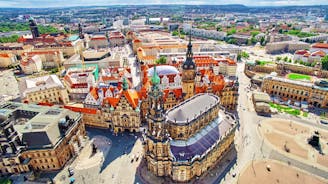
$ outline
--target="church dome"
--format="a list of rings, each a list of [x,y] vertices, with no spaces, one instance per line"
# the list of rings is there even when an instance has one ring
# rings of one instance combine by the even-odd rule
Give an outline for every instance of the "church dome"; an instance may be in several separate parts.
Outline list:
[[[179,71],[174,66],[166,65],[159,65],[161,66],[156,66],[156,71],[159,76],[164,75],[180,74],[179,73]],[[154,68],[155,67],[153,67],[149,69],[148,72],[148,76],[153,76]]]

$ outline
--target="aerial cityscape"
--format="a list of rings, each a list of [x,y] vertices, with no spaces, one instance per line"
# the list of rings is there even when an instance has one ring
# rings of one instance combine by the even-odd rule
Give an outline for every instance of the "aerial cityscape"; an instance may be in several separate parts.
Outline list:
[[[0,0],[0,184],[51,184],[162,184],[179,183],[202,184],[328,184],[328,1],[251,0],[222,2],[210,0],[190,1],[152,1],[146,0],[125,2],[100,0],[57,0]]]

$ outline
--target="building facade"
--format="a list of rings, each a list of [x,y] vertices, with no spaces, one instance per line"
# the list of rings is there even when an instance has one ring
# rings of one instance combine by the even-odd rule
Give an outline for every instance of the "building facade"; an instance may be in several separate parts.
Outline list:
[[[20,81],[19,86],[22,102],[26,102],[31,103],[29,102],[42,103],[62,104],[66,104],[69,102],[69,98],[67,90],[56,75],[47,75],[49,76],[45,76],[33,78],[24,78]]]
[[[85,130],[81,114],[70,111],[66,109],[62,109],[55,107],[38,106],[26,104],[10,102],[1,104],[1,129],[0,154],[1,152],[0,163],[1,167],[0,169],[2,174],[12,174],[33,171],[51,171],[61,169],[67,162],[69,160],[79,153],[80,150],[83,146],[83,141],[85,134]]]
[[[309,82],[297,81],[275,76],[267,75],[263,80],[262,87],[262,91],[266,92],[271,95],[276,96],[283,98],[289,99],[294,102],[296,101],[299,102],[305,101],[310,105],[320,108],[328,108],[328,84],[325,80],[313,82],[315,83]]]

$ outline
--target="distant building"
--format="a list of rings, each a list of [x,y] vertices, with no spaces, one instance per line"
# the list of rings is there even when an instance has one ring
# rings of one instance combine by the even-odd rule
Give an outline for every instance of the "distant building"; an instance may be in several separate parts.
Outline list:
[[[90,37],[90,41],[88,42],[89,48],[98,49],[104,48],[108,48],[109,47],[109,43],[107,37],[104,35],[93,35]]]
[[[98,75],[99,71],[97,65],[95,65],[87,64],[89,65],[72,67],[68,69],[67,68],[66,74],[63,80],[63,82],[69,94],[69,98],[73,101],[75,101],[82,102],[86,97],[89,92],[90,87],[94,86],[97,80],[98,80]]]
[[[16,55],[9,53],[0,53],[0,68],[6,68],[14,64],[17,64],[18,62]]]
[[[179,24],[174,24],[172,23],[168,25],[168,28],[170,32],[173,31],[177,30],[179,28]]]
[[[272,42],[276,42],[291,41],[292,39],[292,37],[288,35],[284,34],[272,34],[269,36],[269,40],[270,44]]]
[[[248,42],[251,38],[252,37],[248,35],[234,34],[227,37],[233,39],[234,39],[236,40],[236,44],[240,45],[247,44]]]
[[[0,86],[2,86],[0,89],[0,104],[6,101],[13,100],[19,98],[20,96],[19,90],[18,83],[12,70],[3,70],[5,71],[0,71]]]
[[[190,34],[190,31],[193,36],[198,37],[213,39],[220,40],[224,40],[228,33],[214,30],[209,30],[194,28],[191,27],[191,25],[188,25],[184,24],[183,27],[183,31],[186,33]]]
[[[70,111],[66,109],[61,109],[57,107],[52,107],[32,105],[12,102],[8,102],[0,105],[0,123],[1,127],[0,135],[2,138],[0,141],[0,170],[2,174],[14,174],[32,171],[52,171],[61,169],[69,160],[77,155],[83,146],[83,141],[85,134],[85,130],[84,125],[81,121],[81,114]]]
[[[99,69],[104,69],[112,67],[122,67],[124,58],[122,56],[121,52],[110,52],[106,50],[102,51],[99,51],[91,50],[89,51],[85,51],[84,50],[83,55],[79,54],[76,54],[69,58],[64,62],[64,67],[67,69],[71,67],[80,66],[81,66],[82,62],[81,56],[83,57],[85,65],[86,64],[88,64],[97,65]]]
[[[69,100],[68,94],[66,89],[60,80],[56,75],[47,75],[49,76],[45,76],[33,78],[24,78],[21,80],[19,85],[21,97],[22,102],[26,102],[28,103],[32,102],[39,103],[49,103],[53,104],[60,103],[66,104],[70,101]]]
[[[129,19],[128,18],[124,18],[123,21],[123,25],[125,25],[125,26],[129,25]]]
[[[300,61],[313,63],[314,62],[320,62],[322,58],[326,56],[326,53],[324,51],[320,50],[314,51],[316,52],[310,53],[309,51],[305,50],[299,50],[295,52],[294,57],[294,61]]]
[[[4,44],[0,44],[0,53],[8,54],[10,53],[16,55],[21,55],[26,52],[31,52],[34,48],[34,46],[30,45],[25,45],[22,43],[2,43]]]
[[[270,97],[267,93],[259,92],[253,92],[252,97],[254,106],[257,113],[270,113],[271,111],[269,103],[271,102],[271,98]]]
[[[299,42],[291,41],[287,41],[283,42],[279,42],[269,43],[266,45],[266,52],[269,53],[274,54],[272,53],[290,52],[295,52],[297,50],[302,50],[309,49],[310,45],[308,43],[297,41]]]
[[[120,32],[116,31],[112,31],[111,33],[110,31],[109,38],[110,46],[114,47],[117,46],[123,46],[125,43],[125,39],[124,35]]]
[[[64,61],[65,60],[62,52],[60,51],[31,51],[33,52],[29,52],[23,53],[22,58],[28,57],[32,57],[36,55],[37,55],[41,58],[42,62],[42,65],[44,69],[54,68],[58,68],[62,66]]]
[[[33,45],[34,47],[33,51],[61,51],[64,55],[65,56],[70,56],[76,53],[78,53],[84,48],[84,44],[82,40],[81,39],[80,40],[78,35],[69,35],[62,33],[56,33],[52,34],[43,34],[36,38],[34,38],[30,36],[21,36],[18,40],[19,43],[23,43],[25,45]]]
[[[327,55],[328,53],[328,43],[316,43],[312,45],[310,49],[310,52],[320,51],[320,50],[326,53]]]
[[[25,74],[30,74],[37,73],[41,71],[43,67],[41,57],[38,55],[34,55],[34,56],[24,59],[20,62],[20,66],[22,70]]]

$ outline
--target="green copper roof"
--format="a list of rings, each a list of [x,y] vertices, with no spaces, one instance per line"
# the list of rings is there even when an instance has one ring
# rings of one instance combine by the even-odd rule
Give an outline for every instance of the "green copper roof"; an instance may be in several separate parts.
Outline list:
[[[153,85],[158,85],[160,82],[160,78],[157,73],[156,70],[156,66],[154,66],[154,70],[153,75],[151,79]]]
[[[123,85],[122,83],[123,90],[126,90],[130,87],[129,86],[125,77],[123,79]]]

